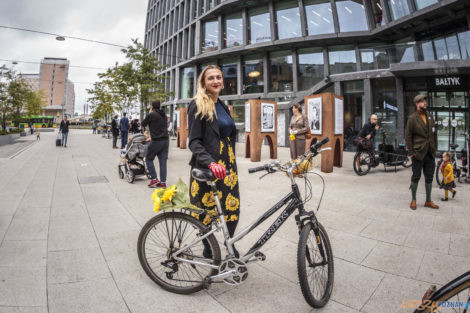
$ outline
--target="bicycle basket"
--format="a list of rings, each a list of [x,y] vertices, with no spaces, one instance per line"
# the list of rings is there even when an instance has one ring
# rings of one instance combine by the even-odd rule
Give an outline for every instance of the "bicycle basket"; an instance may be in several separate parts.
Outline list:
[[[357,137],[353,140],[354,144],[359,148],[357,149],[366,150],[371,149],[372,145],[371,141],[361,137]]]

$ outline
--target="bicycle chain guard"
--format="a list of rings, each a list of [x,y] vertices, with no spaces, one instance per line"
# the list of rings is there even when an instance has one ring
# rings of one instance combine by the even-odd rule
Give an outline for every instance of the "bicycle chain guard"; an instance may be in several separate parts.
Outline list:
[[[231,275],[224,279],[224,282],[230,285],[239,285],[243,283],[247,279],[248,275],[248,269],[245,263],[240,260],[235,258],[231,258],[223,261],[219,267],[219,274],[221,274],[234,271]]]

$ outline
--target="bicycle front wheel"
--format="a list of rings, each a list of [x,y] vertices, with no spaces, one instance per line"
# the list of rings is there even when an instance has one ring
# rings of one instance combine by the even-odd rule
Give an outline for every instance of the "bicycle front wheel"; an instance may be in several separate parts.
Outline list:
[[[137,249],[139,260],[145,272],[152,280],[164,289],[171,292],[182,294],[188,294],[196,292],[203,288],[203,282],[205,278],[216,274],[217,270],[206,265],[208,264],[219,265],[221,257],[220,248],[213,234],[202,241],[197,242],[192,246],[179,254],[178,258],[201,263],[196,264],[174,259],[171,255],[175,252],[195,241],[204,233],[205,226],[198,220],[186,214],[178,212],[165,212],[154,217],[145,224],[139,235]]]
[[[329,239],[325,230],[322,225],[318,222],[318,229],[314,229],[312,223],[306,223],[302,229],[299,240],[297,255],[297,262],[299,281],[303,296],[308,304],[315,308],[321,308],[327,303],[332,293],[334,277],[334,267],[332,250]]]
[[[354,171],[355,171],[357,175],[362,176],[367,174],[370,170],[372,159],[370,154],[368,151],[362,150],[364,151],[359,151],[355,154],[353,164]]]

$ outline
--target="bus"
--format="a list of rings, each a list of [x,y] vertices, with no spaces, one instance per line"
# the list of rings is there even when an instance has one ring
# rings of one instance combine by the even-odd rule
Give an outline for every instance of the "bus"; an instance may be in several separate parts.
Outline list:
[[[12,127],[26,128],[29,127],[29,124],[32,123],[33,128],[51,128],[51,127],[55,128],[57,125],[55,121],[54,120],[54,116],[53,116],[31,115],[33,116],[25,116],[21,118],[18,127],[13,121],[11,124]]]

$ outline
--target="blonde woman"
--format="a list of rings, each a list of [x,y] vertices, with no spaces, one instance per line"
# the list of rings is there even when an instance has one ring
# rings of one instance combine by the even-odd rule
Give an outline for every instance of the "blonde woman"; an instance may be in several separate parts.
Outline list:
[[[223,73],[219,67],[214,65],[209,65],[203,70],[198,79],[197,94],[188,106],[189,148],[192,153],[190,164],[192,168],[209,168],[217,179],[217,187],[221,204],[224,211],[228,229],[231,236],[233,236],[238,222],[240,209],[240,202],[237,167],[235,157],[236,128],[227,106],[219,100],[219,94],[224,87]],[[215,201],[210,186],[205,183],[200,183],[191,176],[190,183],[190,202],[199,207],[211,210],[215,208]],[[205,247],[203,253],[206,258],[212,258],[212,252],[207,241],[203,241]],[[206,224],[211,223],[210,215],[196,216]],[[235,249],[236,258],[239,254]],[[227,169],[230,174],[226,176]]]
[[[293,115],[290,122],[289,126],[290,140],[290,147],[291,159],[294,160],[305,152],[305,135],[308,130],[308,119],[302,113],[302,108],[300,104],[296,103],[293,107]]]

